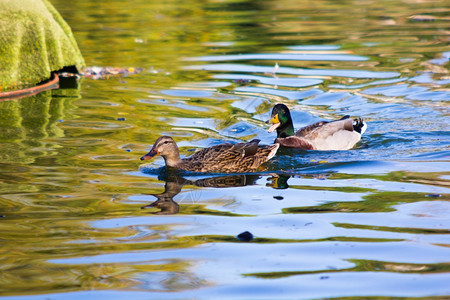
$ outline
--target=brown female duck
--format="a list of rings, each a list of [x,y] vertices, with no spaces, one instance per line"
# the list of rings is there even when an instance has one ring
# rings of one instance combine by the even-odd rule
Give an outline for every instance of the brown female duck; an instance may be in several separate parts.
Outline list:
[[[323,121],[312,124],[302,128],[294,134],[294,129],[292,119],[288,107],[283,104],[276,104],[272,111],[272,118],[266,122],[274,124],[269,128],[269,132],[277,131],[277,137],[274,141],[284,147],[298,148],[310,150],[347,150],[351,148],[361,139],[361,136],[365,131],[368,125],[360,118],[352,120],[348,115],[338,120],[334,121]]]
[[[168,136],[161,136],[156,141],[151,150],[145,155],[141,157],[141,160],[150,159],[159,154],[164,158],[166,167],[181,169],[189,171],[200,172],[235,173],[241,173],[255,171],[259,166],[273,157],[279,148],[279,144],[275,144],[267,146],[258,146],[259,140],[255,139],[247,143],[240,143],[236,144],[226,143],[203,149],[195,153],[188,158],[180,159],[178,147],[174,140]]]

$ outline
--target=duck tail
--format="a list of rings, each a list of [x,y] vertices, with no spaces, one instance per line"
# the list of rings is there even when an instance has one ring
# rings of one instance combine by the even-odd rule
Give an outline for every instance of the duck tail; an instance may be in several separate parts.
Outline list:
[[[361,134],[361,135],[365,132],[367,128],[367,123],[361,118],[357,118],[359,119],[354,119],[353,125],[353,129],[357,132]]]
[[[280,146],[279,142],[274,144],[270,146],[270,151],[267,157],[267,160],[269,160],[273,157],[274,157],[278,150]]]

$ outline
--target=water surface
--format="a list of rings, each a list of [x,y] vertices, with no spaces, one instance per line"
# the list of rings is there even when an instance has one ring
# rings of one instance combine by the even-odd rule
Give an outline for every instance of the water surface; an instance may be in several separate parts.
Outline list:
[[[137,75],[97,80],[82,78],[79,90],[46,92],[28,98],[0,103],[0,200],[1,256],[0,295],[16,299],[99,299],[197,298],[296,299],[383,297],[390,300],[409,297],[441,299],[450,296],[449,181],[450,177],[448,5],[445,1],[367,1],[359,2],[313,1],[157,1],[79,0],[70,2],[51,0],[72,28],[88,66],[139,67],[145,70]],[[368,122],[368,129],[355,148],[347,151],[282,150],[256,174],[166,174],[161,157],[142,167],[140,158],[160,135],[172,135],[186,156],[199,149],[226,141],[238,142],[258,138],[267,145],[276,137],[266,129],[272,106],[280,102],[290,106],[296,128],[321,120],[340,118],[344,115],[361,116]],[[255,237],[246,243],[236,237],[247,230]]]

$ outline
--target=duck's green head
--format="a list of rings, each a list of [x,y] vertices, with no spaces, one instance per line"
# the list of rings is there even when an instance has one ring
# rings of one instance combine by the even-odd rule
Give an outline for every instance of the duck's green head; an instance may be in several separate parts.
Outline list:
[[[265,123],[269,123],[273,124],[268,131],[273,132],[276,128],[277,132],[277,138],[282,138],[294,135],[294,128],[289,109],[286,105],[282,104],[276,104],[272,111],[271,119]]]

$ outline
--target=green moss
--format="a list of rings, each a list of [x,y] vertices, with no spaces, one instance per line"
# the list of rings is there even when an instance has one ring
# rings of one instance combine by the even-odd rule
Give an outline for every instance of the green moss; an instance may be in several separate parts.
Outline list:
[[[15,89],[34,85],[50,77],[50,73],[64,67],[75,66],[79,72],[85,67],[84,62],[70,28],[51,4],[46,0],[2,0],[0,4],[0,10],[2,14],[0,21],[0,91]]]

